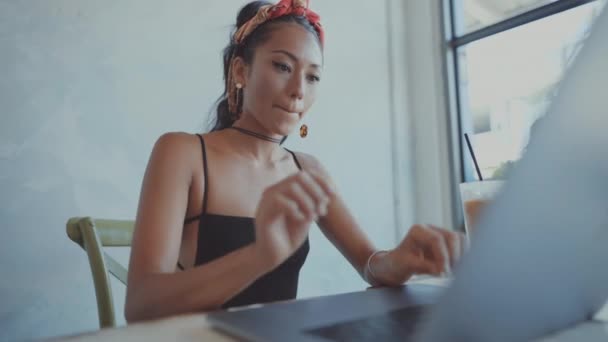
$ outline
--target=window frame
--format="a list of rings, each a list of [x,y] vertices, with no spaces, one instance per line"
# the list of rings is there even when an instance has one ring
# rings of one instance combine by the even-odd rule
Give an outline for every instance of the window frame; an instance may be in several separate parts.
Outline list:
[[[470,163],[466,162],[469,158],[463,136],[467,118],[463,116],[463,93],[468,89],[461,89],[459,86],[461,78],[460,74],[461,68],[458,56],[458,49],[464,47],[469,44],[495,35],[575,8],[598,0],[559,0],[537,7],[490,25],[457,36],[456,30],[463,19],[457,8],[465,0],[444,0],[443,4],[445,33],[446,37],[446,62],[449,102],[454,104],[449,109],[452,125],[452,142],[455,166],[457,170],[454,180],[455,192],[459,193],[457,188],[459,183],[475,180],[474,175],[475,171]]]
[[[449,149],[451,153],[452,177],[451,181],[452,187],[451,192],[454,196],[452,203],[457,206],[453,211],[455,222],[458,226],[457,230],[464,231],[464,216],[461,208],[459,183],[474,181],[476,173],[473,166],[468,161],[470,157],[463,136],[467,118],[463,116],[464,111],[462,99],[466,98],[466,89],[459,87],[461,79],[461,67],[458,56],[458,49],[464,47],[469,44],[521,26],[591,3],[598,0],[559,0],[537,7],[487,26],[459,35],[455,32],[457,27],[462,27],[463,17],[455,6],[462,5],[464,0],[441,0],[441,10],[444,39],[441,48],[445,55],[444,72],[446,102],[446,113],[448,117],[449,141]]]

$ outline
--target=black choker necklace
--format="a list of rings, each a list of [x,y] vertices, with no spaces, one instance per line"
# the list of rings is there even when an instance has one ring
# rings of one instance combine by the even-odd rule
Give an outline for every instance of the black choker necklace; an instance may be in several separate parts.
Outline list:
[[[249,130],[238,127],[232,126],[228,128],[230,128],[238,131],[244,134],[245,134],[267,141],[280,144],[281,143],[283,139],[269,137]]]

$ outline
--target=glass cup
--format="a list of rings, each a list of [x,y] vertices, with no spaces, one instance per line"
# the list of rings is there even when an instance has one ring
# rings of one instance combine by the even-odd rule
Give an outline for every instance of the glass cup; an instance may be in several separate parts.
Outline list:
[[[460,192],[465,224],[465,232],[469,239],[474,234],[478,220],[484,208],[487,206],[500,190],[504,182],[505,181],[491,180],[484,181],[479,181],[464,183],[460,183]]]

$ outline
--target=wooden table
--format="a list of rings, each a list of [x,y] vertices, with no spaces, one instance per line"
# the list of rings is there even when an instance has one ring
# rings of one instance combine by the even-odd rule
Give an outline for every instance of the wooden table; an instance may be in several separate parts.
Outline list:
[[[179,342],[198,341],[221,342],[237,340],[226,335],[210,326],[206,318],[206,314],[192,314],[173,317],[161,320],[147,322],[111,329],[106,329],[99,331],[54,339],[48,342],[77,342],[98,342],[131,341],[135,342],[174,341]],[[442,278],[437,278],[425,276],[419,276],[412,279],[408,283],[426,284],[440,286],[448,286],[449,280]]]
[[[196,314],[198,315],[179,316],[159,321],[143,323],[115,329],[107,329],[93,333],[53,340],[55,342],[113,342],[118,341],[141,342],[163,342],[167,341],[184,342],[196,341],[223,342],[237,341],[215,330],[208,325],[204,314]],[[576,342],[583,341],[587,342],[602,341],[608,341],[608,322],[585,322],[573,328],[542,339],[537,342]]]
[[[207,321],[205,314],[192,314],[173,317],[161,320],[135,324],[124,327],[112,329],[105,329],[100,331],[55,339],[48,342],[113,342],[117,341],[142,342],[163,342],[167,341],[184,342],[194,341],[227,342],[238,341],[212,328]],[[538,342],[552,342],[581,341],[589,342],[598,341],[608,341],[608,317],[603,321],[584,322],[577,326],[559,333],[539,340]],[[437,285],[448,285],[444,279],[421,278],[413,282]]]
[[[92,333],[84,334],[51,340],[55,342],[113,342],[117,341],[142,342],[166,341],[185,342],[193,341],[226,342],[238,341],[212,328],[207,322],[205,314],[194,314],[190,315],[177,316],[161,320],[135,324],[124,327],[109,329],[105,329]]]

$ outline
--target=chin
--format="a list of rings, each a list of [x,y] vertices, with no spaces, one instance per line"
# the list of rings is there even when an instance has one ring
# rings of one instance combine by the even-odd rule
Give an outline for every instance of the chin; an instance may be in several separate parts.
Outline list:
[[[269,127],[272,127],[271,131],[276,134],[283,136],[287,136],[293,132],[297,124],[292,122],[283,121],[281,122],[276,122],[271,126]]]
[[[286,120],[284,119],[275,121],[274,126],[272,130],[273,131],[280,135],[285,136],[292,134],[297,127],[299,127],[299,118],[297,119],[294,118],[294,120]]]
[[[294,132],[295,126],[293,125],[285,125],[283,126],[278,126],[276,130],[277,134],[279,134],[283,136],[287,136]]]

